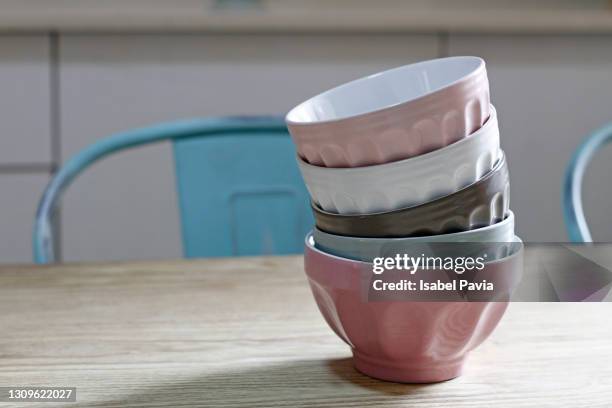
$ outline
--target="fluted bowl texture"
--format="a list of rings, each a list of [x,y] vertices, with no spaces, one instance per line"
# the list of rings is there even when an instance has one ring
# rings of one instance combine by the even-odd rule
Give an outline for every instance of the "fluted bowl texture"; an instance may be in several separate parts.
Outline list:
[[[358,237],[381,238],[392,238],[437,235],[471,230],[488,226],[505,219],[509,212],[510,192],[509,175],[504,152],[492,170],[476,182],[456,192],[422,204],[392,211],[369,214],[358,214],[348,215],[326,212],[313,203],[311,205],[318,230],[332,234]]]
[[[488,260],[494,260],[506,256],[508,247],[512,244],[515,236],[514,227],[514,213],[510,211],[504,220],[488,226],[467,231],[445,234],[427,236],[388,238],[378,238],[343,236],[328,233],[315,228],[313,234],[316,248],[330,254],[345,258],[366,262],[370,262],[377,257],[389,257],[398,254],[424,252],[428,255],[441,256],[443,251],[445,256],[459,256],[463,252],[487,254]]]
[[[426,154],[395,162],[378,165],[353,168],[330,168],[315,166],[307,163],[298,157],[298,164],[307,188],[313,201],[322,209],[329,212],[343,214],[368,214],[393,210],[421,204],[458,191],[477,181],[490,172],[501,156],[499,131],[496,110],[491,105],[491,116],[485,125],[469,136],[445,147]]]
[[[443,381],[460,375],[469,352],[482,343],[493,331],[504,314],[511,289],[498,301],[469,302],[455,301],[442,302],[396,301],[368,301],[363,298],[363,280],[370,278],[372,273],[371,264],[346,259],[330,255],[315,248],[312,235],[306,237],[305,258],[305,269],[312,292],[321,313],[332,330],[352,349],[355,367],[366,375],[383,380],[411,383],[425,383]],[[485,269],[500,276],[508,276],[517,272],[522,262],[522,246],[515,253],[501,260],[486,265]]]
[[[326,167],[358,167],[386,163],[405,159],[444,147],[468,136],[482,126],[490,115],[489,86],[485,64],[481,58],[464,56],[430,60],[400,67],[365,77],[334,88],[305,101],[291,110],[286,116],[286,122],[297,148],[298,155],[309,164]]]

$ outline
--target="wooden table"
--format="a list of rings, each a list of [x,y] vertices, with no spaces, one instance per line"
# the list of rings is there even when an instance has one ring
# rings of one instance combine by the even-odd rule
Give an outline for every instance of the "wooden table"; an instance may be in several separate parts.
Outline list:
[[[471,355],[464,377],[433,385],[406,385],[381,382],[361,375],[352,368],[349,349],[326,326],[313,301],[302,268],[302,257],[267,257],[218,260],[68,265],[49,267],[0,267],[0,328],[0,386],[76,386],[78,402],[69,406],[140,407],[162,406],[185,407],[205,406],[218,407],[242,405],[250,407],[288,406],[483,407],[612,407],[612,307],[611,303],[569,304],[513,303],[494,335]],[[40,403],[46,407],[58,404]]]

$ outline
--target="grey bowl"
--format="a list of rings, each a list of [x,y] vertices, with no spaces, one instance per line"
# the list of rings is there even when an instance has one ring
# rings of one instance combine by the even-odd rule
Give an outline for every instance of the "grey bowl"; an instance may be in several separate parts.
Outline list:
[[[506,218],[509,211],[509,176],[505,156],[502,152],[498,161],[490,172],[476,182],[456,192],[419,205],[386,212],[358,215],[344,215],[324,211],[314,203],[311,203],[318,230],[333,234],[354,237],[384,238],[422,236],[427,236],[472,230],[494,224]]]
[[[329,254],[360,261],[370,262],[377,257],[392,257],[398,254],[408,254],[414,256],[422,255],[429,256],[448,256],[452,257],[465,256],[481,256],[486,254],[489,261],[503,257],[507,254],[509,246],[514,240],[514,215],[510,210],[506,219],[495,224],[472,230],[454,233],[429,236],[398,238],[374,238],[352,237],[330,234],[315,228],[313,232],[314,241],[317,248]]]

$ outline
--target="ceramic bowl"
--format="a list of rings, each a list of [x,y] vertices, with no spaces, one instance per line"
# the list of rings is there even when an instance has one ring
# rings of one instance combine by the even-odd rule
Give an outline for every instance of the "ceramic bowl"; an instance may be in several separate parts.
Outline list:
[[[388,257],[406,253],[418,255],[457,256],[477,253],[486,254],[489,260],[500,258],[507,254],[508,246],[513,242],[514,234],[514,215],[510,210],[507,218],[500,222],[483,228],[454,233],[429,236],[398,238],[370,238],[345,236],[330,234],[315,228],[313,232],[314,240],[317,248],[327,253],[349,259],[370,262],[377,257]],[[457,245],[463,243],[469,243],[469,245]]]
[[[501,157],[490,172],[475,183],[454,193],[423,204],[393,211],[362,215],[348,215],[331,213],[323,210],[312,202],[312,207],[318,229],[332,234],[359,237],[382,238],[436,235],[469,230],[494,224],[504,219],[508,215],[510,194],[509,177],[505,156],[502,151]]]
[[[463,302],[457,301],[424,302],[420,301],[368,301],[363,294],[364,283],[372,278],[372,265],[330,255],[315,248],[311,234],[306,238],[305,257],[305,269],[312,292],[321,313],[330,327],[352,350],[356,369],[369,376],[384,380],[411,383],[425,383],[443,381],[460,375],[467,355],[490,335],[504,314],[510,294],[516,286],[522,272],[522,247],[510,256],[485,265],[486,276],[496,276],[505,279],[494,301]]]
[[[491,106],[491,116],[484,126],[469,136],[438,150],[408,159],[380,165],[354,168],[330,168],[314,166],[305,162],[298,157],[298,164],[313,201],[325,211],[343,214],[366,214],[389,211],[420,204],[455,192],[477,181],[490,171],[501,155],[498,124],[495,109]]]
[[[488,79],[484,61],[477,57],[452,57],[421,62],[389,70],[347,83],[309,99],[291,110],[285,118],[300,157],[310,164],[328,167],[357,167],[385,163],[404,159],[434,150],[460,140],[480,128],[488,118],[490,108]]]

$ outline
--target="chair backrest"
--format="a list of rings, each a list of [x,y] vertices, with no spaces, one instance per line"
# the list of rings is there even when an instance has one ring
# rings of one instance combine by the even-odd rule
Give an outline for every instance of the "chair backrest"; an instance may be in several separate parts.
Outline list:
[[[562,196],[562,202],[564,217],[569,238],[571,242],[592,242],[592,237],[583,210],[581,193],[582,187],[582,180],[589,163],[597,152],[607,144],[612,141],[612,123],[597,130],[587,137],[575,152],[566,170],[564,181]]]
[[[114,152],[150,143],[171,139],[174,145],[177,185],[181,218],[184,253],[187,257],[223,256],[302,253],[304,235],[313,225],[308,196],[295,161],[295,151],[281,117],[227,117],[191,120],[167,123],[117,134],[101,140],[86,148],[68,160],[49,183],[40,201],[34,226],[33,241],[34,261],[38,263],[53,263],[56,258],[54,240],[53,215],[61,194],[81,172],[98,160]]]
[[[174,150],[181,217],[184,255],[188,257],[197,257],[275,254],[293,254],[302,252],[304,237],[313,224],[308,195],[296,164],[294,146],[284,126],[277,132],[237,132],[230,135],[213,135],[206,137],[181,138],[174,141]]]

